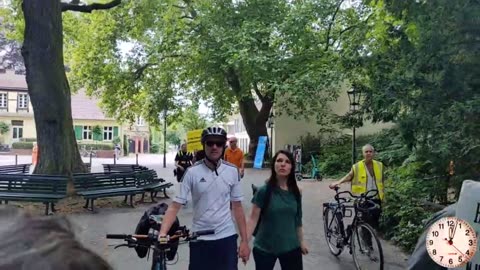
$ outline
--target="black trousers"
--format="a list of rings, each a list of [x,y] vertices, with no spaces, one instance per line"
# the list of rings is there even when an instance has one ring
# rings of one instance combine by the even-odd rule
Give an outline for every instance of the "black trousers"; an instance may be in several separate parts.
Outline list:
[[[253,250],[253,255],[255,263],[255,270],[273,270],[277,259],[280,261],[281,269],[284,270],[302,270],[303,268],[302,253],[300,247],[291,251],[278,255],[271,254],[260,250],[254,247]]]
[[[377,230],[379,226],[380,217],[382,211],[380,206],[380,209],[374,210],[375,211],[370,211],[367,216],[362,217],[365,221],[367,223]],[[366,248],[372,248],[373,244],[372,243],[372,237],[373,237],[369,231],[362,229],[360,233],[362,238],[367,246]],[[381,201],[379,200],[373,200],[373,201],[381,206]]]
[[[238,261],[237,248],[237,234],[232,236],[217,240],[201,241],[190,242],[190,255],[189,270],[237,270]]]

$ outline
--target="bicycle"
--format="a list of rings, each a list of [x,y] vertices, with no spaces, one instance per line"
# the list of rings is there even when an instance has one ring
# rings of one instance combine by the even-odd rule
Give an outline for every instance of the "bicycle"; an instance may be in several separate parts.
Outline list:
[[[106,239],[121,239],[127,242],[126,244],[115,245],[114,249],[121,247],[127,247],[131,248],[144,247],[149,249],[153,249],[152,263],[151,270],[167,270],[167,260],[173,260],[174,256],[170,257],[167,253],[173,249],[176,254],[176,247],[180,244],[186,243],[190,241],[195,241],[200,236],[214,234],[214,230],[208,230],[192,232],[185,226],[180,226],[178,230],[173,235],[169,237],[168,243],[162,245],[158,240],[159,226],[157,229],[151,228],[148,235],[132,234],[134,235],[118,234],[107,234]],[[151,215],[150,218],[159,224],[160,216]],[[183,238],[183,241],[179,240]]]
[[[331,253],[335,256],[339,256],[342,252],[345,246],[349,247],[349,252],[352,256],[357,270],[373,270],[378,269],[383,270],[384,264],[383,252],[381,244],[373,228],[365,222],[363,217],[379,206],[371,200],[378,194],[378,190],[371,190],[358,196],[353,195],[350,191],[346,191],[338,192],[339,187],[335,187],[336,194],[334,198],[336,202],[323,203],[323,213],[325,237]],[[366,255],[370,262],[373,262],[375,266],[362,266],[360,255]],[[352,221],[345,230],[344,217],[352,217],[352,208],[354,213]],[[339,197],[343,194],[348,194],[350,198]],[[375,243],[377,247],[378,256],[375,256]],[[346,205],[352,201],[354,205]],[[351,215],[346,215],[348,209]],[[356,250],[358,244],[359,251]],[[370,241],[372,243],[365,243]]]

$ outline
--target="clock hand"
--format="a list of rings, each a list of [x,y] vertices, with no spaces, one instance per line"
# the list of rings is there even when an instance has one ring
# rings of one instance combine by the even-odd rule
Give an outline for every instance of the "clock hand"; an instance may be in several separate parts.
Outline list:
[[[449,239],[452,240],[453,238],[453,230],[454,230],[453,226],[449,226]]]
[[[453,239],[455,235],[458,224],[458,220],[456,220],[455,228],[454,229],[451,239]]]
[[[461,257],[466,257],[456,246],[452,244],[451,246],[452,246],[463,256]]]

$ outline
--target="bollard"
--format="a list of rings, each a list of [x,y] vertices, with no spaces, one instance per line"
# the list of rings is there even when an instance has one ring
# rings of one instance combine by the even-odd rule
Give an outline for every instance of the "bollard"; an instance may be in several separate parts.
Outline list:
[[[92,152],[90,152],[90,165],[92,168]]]
[[[138,152],[136,155],[136,164],[138,167]]]
[[[18,165],[18,156],[16,153],[15,158],[15,165]]]
[[[112,163],[116,164],[116,154],[114,154],[113,158],[114,162]]]

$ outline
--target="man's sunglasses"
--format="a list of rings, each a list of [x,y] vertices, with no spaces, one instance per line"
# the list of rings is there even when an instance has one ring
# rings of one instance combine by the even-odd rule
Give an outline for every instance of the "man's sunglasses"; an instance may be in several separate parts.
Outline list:
[[[223,147],[225,144],[225,142],[219,142],[207,141],[206,144],[207,146],[212,147],[214,145],[216,145],[218,147]]]

